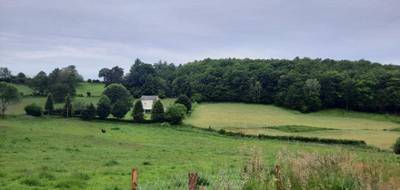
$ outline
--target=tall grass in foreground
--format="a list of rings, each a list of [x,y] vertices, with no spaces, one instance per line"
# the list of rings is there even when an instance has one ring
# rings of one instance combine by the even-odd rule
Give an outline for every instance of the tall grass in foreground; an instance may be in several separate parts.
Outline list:
[[[398,168],[390,168],[386,166],[378,160],[372,161],[360,161],[352,153],[345,151],[338,153],[330,153],[326,154],[299,152],[280,151],[274,164],[268,166],[263,161],[260,151],[254,150],[250,158],[240,170],[232,169],[216,174],[200,174],[201,178],[198,184],[203,185],[206,189],[219,190],[320,190],[392,190],[400,188],[400,178]],[[183,177],[172,177],[170,182],[151,184],[144,184],[140,189],[187,189],[187,178]]]
[[[293,153],[286,151],[281,151],[277,156],[277,161],[272,169],[264,167],[260,161],[261,159],[256,157],[261,154],[254,154],[245,168],[252,168],[244,170],[250,177],[244,179],[244,185],[242,189],[263,190],[269,189],[284,190],[377,190],[396,189],[400,188],[400,176],[395,176],[395,173],[378,161],[357,161],[355,155],[345,151],[338,153],[323,154],[298,152]]]

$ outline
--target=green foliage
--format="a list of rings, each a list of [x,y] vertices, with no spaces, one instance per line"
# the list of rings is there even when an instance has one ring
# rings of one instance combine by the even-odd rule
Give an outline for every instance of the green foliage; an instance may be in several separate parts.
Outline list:
[[[192,102],[194,102],[201,103],[203,99],[202,95],[198,93],[194,93],[191,98]]]
[[[191,111],[192,107],[192,103],[190,99],[191,98],[189,98],[185,95],[180,95],[175,102],[177,104],[181,104],[185,106],[187,111],[187,112]]]
[[[113,105],[112,106],[111,114],[115,117],[119,119],[123,118],[126,114],[129,111],[130,107],[125,101],[118,101]]]
[[[65,98],[65,100],[63,110],[63,116],[66,117],[72,117],[73,113],[73,109],[72,102],[70,95],[67,95]]]
[[[107,96],[103,95],[99,100],[97,104],[97,115],[100,117],[98,118],[104,119],[108,117],[111,111],[111,102]]]
[[[55,102],[62,102],[67,94],[74,96],[76,93],[76,88],[79,82],[83,82],[83,78],[79,74],[74,65],[69,66],[61,69],[57,68],[52,71],[49,75],[42,71],[37,74],[32,80],[30,84],[34,90],[34,94],[43,96],[50,92],[53,96]]]
[[[114,67],[110,69],[106,68],[101,69],[99,72],[98,76],[104,79],[104,83],[107,85],[114,83],[122,83],[123,79],[123,73],[124,75],[123,69],[117,66]]]
[[[127,104],[131,104],[131,97],[129,92],[123,85],[119,84],[109,84],[111,85],[107,86],[103,93],[105,95],[110,99],[111,103],[111,104],[115,104],[118,101],[123,102]]]
[[[164,107],[161,101],[162,100],[158,100],[154,103],[151,113],[151,120],[155,122],[163,122],[164,120]]]
[[[95,106],[91,103],[88,105],[87,105],[86,109],[84,109],[81,113],[81,118],[84,120],[93,120],[91,119],[95,118],[96,114],[96,110]]]
[[[34,91],[34,94],[41,95],[45,95],[49,90],[49,84],[50,82],[48,78],[46,73],[44,71],[40,71],[32,80],[31,82],[31,86]]]
[[[393,146],[393,150],[395,154],[400,154],[400,138],[398,138]]]
[[[144,121],[144,111],[143,107],[142,102],[141,100],[137,100],[135,104],[132,112],[133,120],[135,122],[140,123]]]
[[[4,115],[5,112],[9,104],[16,102],[20,100],[20,95],[16,87],[8,83],[4,82],[0,82],[0,115]]]
[[[33,116],[38,117],[42,116],[43,110],[42,112],[42,107],[41,107],[38,105],[34,103],[29,105],[28,104],[25,108],[25,111],[27,115],[29,115]]]
[[[176,104],[169,106],[165,114],[165,120],[172,124],[178,124],[182,123],[182,122],[184,118],[186,113],[187,113],[187,110],[185,106],[181,104]]]
[[[320,89],[321,87],[319,81],[316,79],[307,79],[305,82],[303,89],[304,93],[304,108],[302,111],[306,112],[310,112],[319,110],[321,106],[320,93]]]
[[[50,115],[54,109],[54,102],[53,95],[50,93],[49,93],[46,100],[45,107],[44,107],[48,114]]]

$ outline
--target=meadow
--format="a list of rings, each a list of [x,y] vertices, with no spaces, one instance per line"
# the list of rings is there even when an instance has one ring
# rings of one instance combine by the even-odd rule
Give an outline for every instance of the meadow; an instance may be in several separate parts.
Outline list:
[[[139,185],[141,189],[187,189],[187,173],[196,170],[211,189],[221,183],[230,184],[231,189],[237,189],[234,184],[239,185],[243,183],[242,168],[252,157],[254,150],[258,152],[262,163],[268,168],[273,167],[281,151],[286,152],[293,152],[302,151],[306,153],[333,154],[348,152],[355,155],[354,161],[379,162],[379,168],[385,169],[385,177],[400,176],[400,157],[388,152],[365,148],[292,142],[273,140],[263,140],[228,137],[183,125],[173,127],[162,124],[140,124],[93,121],[89,122],[76,119],[68,119],[53,117],[34,118],[27,116],[9,116],[0,120],[0,176],[0,187],[11,190],[30,189],[128,189],[130,185],[130,169],[136,166],[139,170]],[[107,133],[102,133],[100,129],[105,129]]]
[[[184,120],[186,124],[204,128],[224,129],[229,131],[242,132],[248,134],[290,135],[328,138],[349,139],[364,140],[369,144],[384,149],[390,149],[400,134],[397,130],[400,126],[400,116],[367,113],[353,112],[338,109],[332,110],[328,110],[306,114],[270,105],[235,103],[203,103],[196,106],[195,110],[188,119]],[[300,128],[303,130],[295,130]]]

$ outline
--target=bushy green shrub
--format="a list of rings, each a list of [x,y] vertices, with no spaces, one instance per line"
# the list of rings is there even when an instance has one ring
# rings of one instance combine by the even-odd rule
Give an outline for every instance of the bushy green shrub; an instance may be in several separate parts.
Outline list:
[[[142,102],[141,100],[137,100],[135,104],[132,112],[133,120],[135,122],[140,123],[144,121],[144,111],[143,107]]]
[[[396,154],[400,154],[400,138],[398,138],[395,143],[393,147],[394,153]]]
[[[158,102],[157,100],[153,106],[151,114],[151,120],[155,122],[163,122],[164,120],[164,108],[162,103],[159,99]]]
[[[187,111],[185,106],[181,104],[173,104],[175,105],[171,105],[167,110],[165,114],[165,120],[172,124],[178,124],[182,123],[183,120]]]
[[[108,117],[111,111],[111,103],[108,97],[104,95],[99,99],[99,100],[97,104],[97,116],[98,114],[99,118],[104,119]]]
[[[180,95],[175,102],[177,104],[181,104],[185,106],[187,111],[187,112],[191,111],[192,105],[192,103],[190,99],[185,95]]]
[[[96,114],[96,110],[95,106],[91,103],[81,112],[81,118],[84,120],[93,120],[91,119],[95,118]]]
[[[27,115],[29,115],[37,117],[43,116],[42,115],[43,112],[41,107],[34,103],[26,106],[25,107],[25,111]]]
[[[111,114],[115,117],[119,119],[123,118],[126,114],[129,111],[130,107],[125,101],[117,101],[112,107]]]

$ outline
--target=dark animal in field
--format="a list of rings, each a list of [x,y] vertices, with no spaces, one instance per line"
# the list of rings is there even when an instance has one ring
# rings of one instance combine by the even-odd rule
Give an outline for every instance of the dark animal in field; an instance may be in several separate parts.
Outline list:
[[[102,134],[103,133],[106,133],[106,130],[105,129],[101,129]]]

